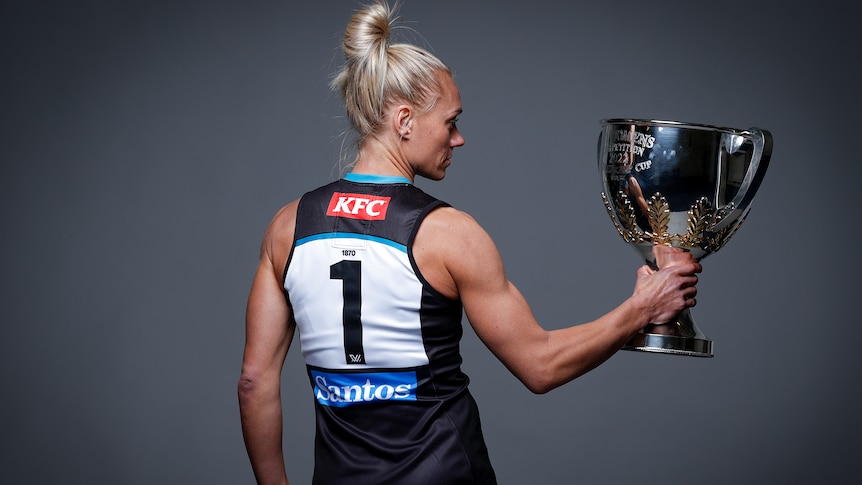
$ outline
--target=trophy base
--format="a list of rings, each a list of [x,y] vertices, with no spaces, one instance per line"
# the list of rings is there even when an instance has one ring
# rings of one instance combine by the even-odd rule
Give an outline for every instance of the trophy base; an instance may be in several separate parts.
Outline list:
[[[712,347],[713,343],[697,328],[688,310],[684,310],[677,318],[676,322],[659,325],[649,325],[626,343],[621,349],[625,350],[669,354],[699,357],[713,357]]]
[[[625,350],[682,355],[700,357],[713,357],[711,340],[691,337],[677,337],[673,336],[644,333],[639,333],[628,342],[622,349]]]

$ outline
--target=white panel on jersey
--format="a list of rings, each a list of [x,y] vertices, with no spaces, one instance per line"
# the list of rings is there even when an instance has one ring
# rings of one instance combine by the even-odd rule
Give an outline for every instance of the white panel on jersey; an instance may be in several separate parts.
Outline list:
[[[367,240],[358,238],[334,237],[329,239],[333,248],[340,249],[366,249],[367,244]]]
[[[308,365],[334,369],[393,368],[413,367],[429,364],[423,343],[418,310],[421,304],[422,284],[415,276],[404,246],[383,243],[378,238],[340,238],[336,246],[331,239],[313,239],[296,246],[285,280],[299,330],[303,355]],[[365,364],[349,364],[345,359],[343,312],[344,305],[343,296],[344,281],[330,278],[330,267],[344,260],[361,262],[361,319]]]

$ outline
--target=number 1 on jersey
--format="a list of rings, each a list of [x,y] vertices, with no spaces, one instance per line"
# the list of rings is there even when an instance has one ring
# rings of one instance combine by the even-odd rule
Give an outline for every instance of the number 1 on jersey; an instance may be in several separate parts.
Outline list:
[[[343,288],[343,317],[345,358],[347,364],[365,364],[365,358],[362,340],[361,307],[361,261],[343,260],[330,266],[330,279],[337,279],[342,280]]]

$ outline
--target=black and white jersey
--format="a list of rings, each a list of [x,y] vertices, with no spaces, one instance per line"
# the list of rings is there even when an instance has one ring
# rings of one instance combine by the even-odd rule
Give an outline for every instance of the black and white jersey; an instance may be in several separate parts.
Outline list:
[[[461,302],[444,297],[425,282],[412,257],[412,243],[420,223],[431,210],[446,205],[401,178],[349,174],[345,178],[305,194],[298,204],[294,244],[285,269],[284,287],[295,318],[315,402],[317,420],[314,481],[318,484],[417,484],[496,483],[482,435],[477,408],[467,389],[468,378],[460,369]]]

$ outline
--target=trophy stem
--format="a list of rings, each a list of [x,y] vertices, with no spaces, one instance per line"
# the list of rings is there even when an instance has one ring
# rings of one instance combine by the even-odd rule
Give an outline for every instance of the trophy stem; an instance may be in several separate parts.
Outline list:
[[[626,350],[670,354],[700,357],[713,357],[712,342],[698,329],[690,312],[687,308],[678,315],[674,321],[659,325],[650,324],[632,338],[622,349]]]

